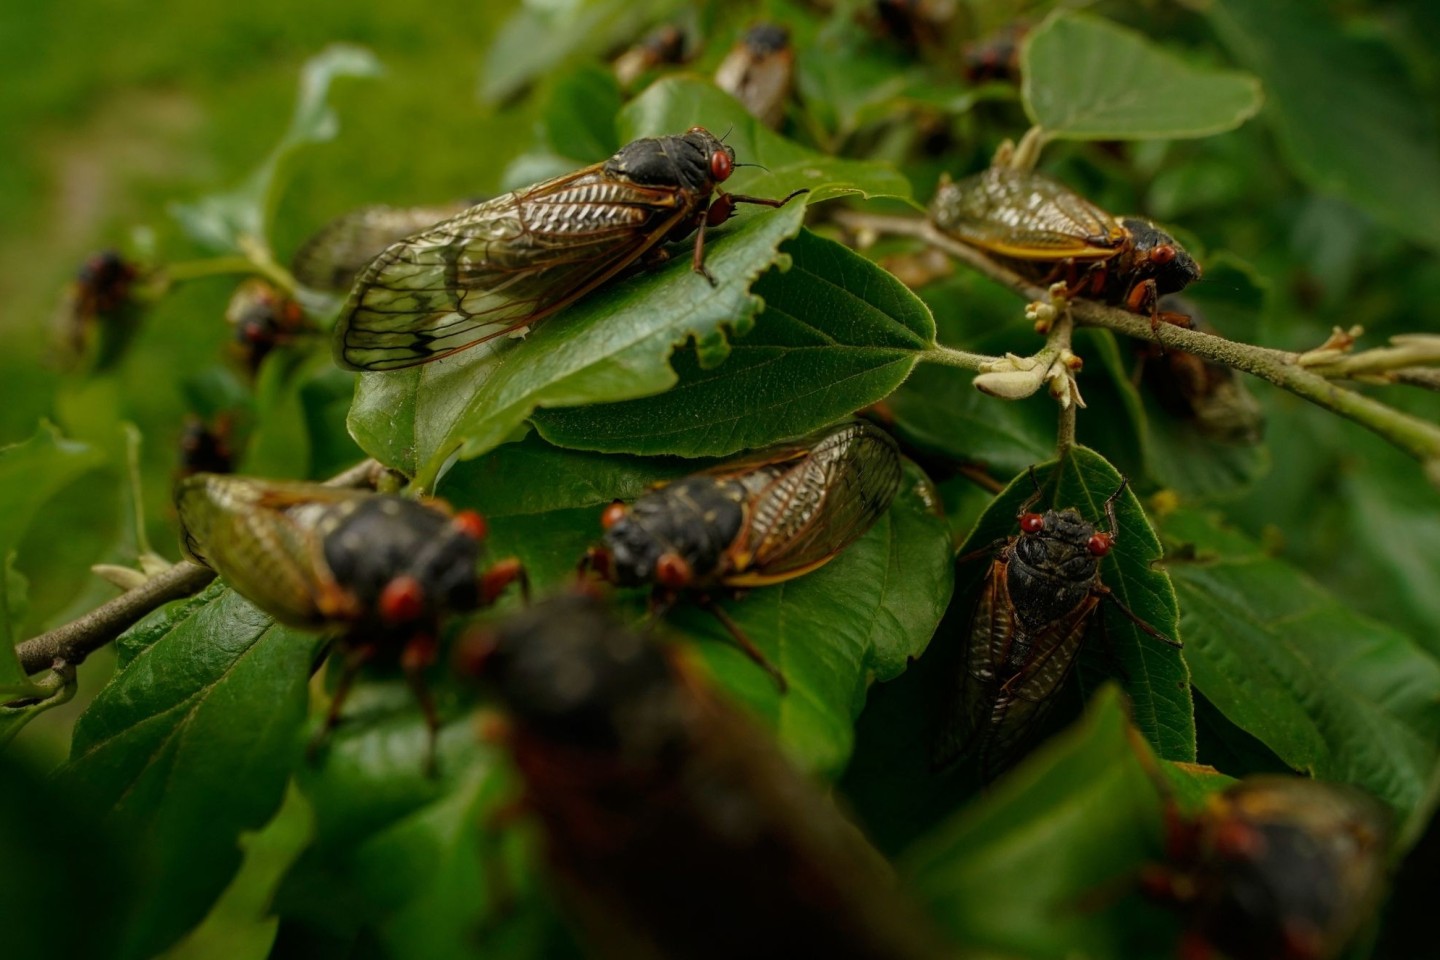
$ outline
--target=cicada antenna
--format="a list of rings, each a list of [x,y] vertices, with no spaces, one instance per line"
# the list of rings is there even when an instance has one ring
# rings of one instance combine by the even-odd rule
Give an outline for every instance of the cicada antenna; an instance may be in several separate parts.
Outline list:
[[[1035,466],[1031,465],[1028,471],[1028,474],[1033,486],[1035,492],[1022,503],[1017,512],[1017,516],[1030,512],[1033,507],[1040,501],[1043,495],[1043,490],[1037,476]]]
[[[1109,526],[1109,531],[1112,541],[1118,539],[1118,524],[1115,506],[1115,501],[1124,493],[1128,486],[1128,478],[1122,476],[1120,485],[1113,494],[1109,496],[1104,503],[1104,507]]]

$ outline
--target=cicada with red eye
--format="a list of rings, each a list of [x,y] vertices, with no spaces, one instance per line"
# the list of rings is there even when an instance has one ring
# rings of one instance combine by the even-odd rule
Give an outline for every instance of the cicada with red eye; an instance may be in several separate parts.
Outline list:
[[[225,316],[234,333],[234,351],[245,368],[252,376],[256,374],[265,358],[278,348],[290,346],[312,331],[300,304],[267,281],[259,278],[251,278],[238,285],[228,304]]]
[[[793,89],[795,53],[788,29],[781,24],[761,23],[751,27],[720,64],[715,71],[715,84],[737,99],[749,113],[771,128],[779,128]]]
[[[645,75],[660,66],[681,64],[690,58],[686,33],[674,24],[664,24],[654,29],[638,43],[627,50],[614,60],[612,67],[618,82],[623,89],[629,90]]]
[[[1186,960],[1207,960],[1221,956],[1234,960],[1335,960],[1375,910],[1383,887],[1389,834],[1388,815],[1375,800],[1353,788],[1294,777],[1258,776],[1245,779],[1210,797],[1206,806],[1196,817],[1185,817],[1171,801],[1167,806],[1167,864],[1148,868],[1142,879],[1147,893],[1183,907],[1190,919],[1179,953]]]
[[[548,866],[589,945],[599,956],[722,960],[750,956],[811,956],[839,960],[934,960],[951,955],[896,884],[892,872],[821,787],[800,774],[745,713],[726,702],[679,652],[617,622],[596,597],[577,594],[554,597],[461,644],[458,668],[490,688],[503,710],[503,719],[486,728],[507,750],[524,783],[520,810],[533,815],[540,827]]]
[[[296,280],[305,287],[317,290],[340,292],[348,291],[361,271],[390,245],[453,217],[473,205],[477,201],[458,201],[446,204],[406,207],[375,205],[362,207],[333,219],[305,241],[292,258],[291,271]]]
[[[682,135],[634,140],[604,162],[489,200],[390,246],[362,271],[336,324],[334,347],[337,364],[350,370],[386,371],[424,364],[534,325],[632,266],[656,266],[670,257],[663,244],[695,235],[691,268],[714,285],[703,256],[706,229],[726,222],[740,202],[780,207],[803,190],[779,200],[724,193],[719,187],[737,167],[734,150],[700,126]]]
[[[493,602],[512,581],[527,582],[517,559],[503,560],[479,572],[486,522],[475,512],[453,513],[440,501],[419,502],[397,496],[314,484],[200,473],[180,482],[176,496],[186,556],[215,570],[226,583],[279,622],[295,627],[334,633],[346,661],[331,704],[325,732],[338,722],[343,702],[359,669],[380,655],[396,656],[420,704],[431,734],[431,761],[438,720],[422,674],[434,661],[443,620]]]
[[[1057,182],[1039,174],[999,165],[959,182],[943,179],[930,208],[931,221],[943,232],[994,257],[1037,284],[1065,283],[1064,296],[1093,298],[1147,316],[1156,327],[1161,320],[1188,326],[1188,318],[1160,311],[1159,297],[1179,291],[1201,277],[1201,268],[1175,239],[1149,221],[1136,218],[1116,218]]]
[[[136,287],[144,280],[141,268],[114,250],[105,250],[89,256],[78,269],[65,297],[56,322],[61,347],[71,360],[87,356],[93,341],[98,344],[92,355],[96,369],[104,369],[119,359],[138,326],[142,305],[136,297]]]
[[[797,578],[824,565],[864,534],[889,507],[899,488],[902,464],[894,441],[883,430],[863,421],[849,420],[794,442],[758,451],[655,489],[628,506],[618,502],[605,510],[603,544],[591,550],[587,560],[600,574],[620,586],[654,585],[654,603],[666,608],[684,593],[715,614],[745,652],[771,673],[784,690],[784,679],[714,600],[713,591],[762,586]]]
[[[980,597],[967,639],[960,685],[934,747],[933,764],[939,769],[962,759],[975,760],[986,780],[1016,760],[1047,714],[1057,693],[1071,672],[1089,624],[1102,600],[1109,600],[1151,637],[1178,648],[1180,643],[1160,633],[1129,610],[1101,580],[1101,560],[1110,553],[1118,534],[1114,502],[1125,490],[1124,482],[1104,503],[1110,530],[1099,530],[1072,508],[1034,512],[1042,493],[1032,471],[1036,492],[1021,505],[1016,520],[1021,532],[961,560],[994,552],[994,557],[980,590]]]
[[[227,414],[221,414],[210,423],[197,416],[188,417],[183,428],[180,441],[180,473],[182,477],[201,472],[223,474],[230,473],[233,468],[233,419]]]

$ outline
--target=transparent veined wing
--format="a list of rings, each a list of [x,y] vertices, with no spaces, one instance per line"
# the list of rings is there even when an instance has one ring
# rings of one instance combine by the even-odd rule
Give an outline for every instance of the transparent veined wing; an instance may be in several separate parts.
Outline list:
[[[429,362],[537,322],[612,277],[660,242],[695,212],[700,202],[696,194],[674,187],[648,187],[609,177],[596,166],[484,202],[427,230],[392,244],[361,273],[337,324],[335,346],[336,362],[349,369],[393,370]]]
[[[390,245],[422,231],[469,208],[473,203],[456,201],[448,204],[407,207],[372,205],[358,208],[329,221],[301,245],[291,261],[291,272],[299,283],[312,289],[340,292],[348,291],[361,271]]]
[[[1117,254],[1129,237],[1125,229],[1114,217],[1064,186],[1042,175],[1000,167],[994,167],[959,182],[943,184],[931,205],[931,216],[937,227],[960,240],[1003,257],[1027,260],[1103,260]]]

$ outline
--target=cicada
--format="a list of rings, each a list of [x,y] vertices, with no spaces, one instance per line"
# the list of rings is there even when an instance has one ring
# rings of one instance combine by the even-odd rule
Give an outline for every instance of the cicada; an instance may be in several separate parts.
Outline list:
[[[784,116],[785,107],[793,89],[795,53],[788,29],[779,24],[761,23],[750,28],[719,65],[714,76],[716,85],[739,101],[749,113],[771,128],[778,128]]]
[[[603,576],[621,586],[654,585],[657,606],[667,607],[684,592],[713,613],[748,655],[772,674],[783,689],[784,679],[714,600],[712,591],[775,584],[817,570],[864,534],[889,507],[899,488],[902,464],[895,443],[884,431],[863,421],[848,420],[797,441],[761,450],[652,490],[629,506],[616,501],[603,513],[603,545],[592,549],[586,560]]]
[[[181,481],[176,494],[186,556],[214,570],[234,589],[284,625],[334,633],[346,659],[327,717],[326,732],[338,721],[343,703],[358,670],[379,655],[396,655],[422,709],[433,740],[439,723],[422,672],[434,662],[442,623],[447,615],[465,612],[493,602],[511,581],[526,581],[518,560],[503,560],[477,574],[486,527],[481,515],[468,511],[455,514],[437,500],[423,503],[397,496],[313,484],[201,473]]]
[[[1234,369],[1183,351],[1160,348],[1155,344],[1135,340],[1135,348],[1141,364],[1141,381],[1167,413],[1192,424],[1199,433],[1210,440],[1231,445],[1252,446],[1262,441],[1265,424],[1265,414],[1259,403],[1246,387],[1241,374]],[[1161,306],[1189,315],[1196,330],[1207,329],[1194,307],[1181,297],[1166,297]]]
[[[394,370],[430,362],[537,323],[633,265],[653,266],[669,258],[663,244],[695,234],[692,269],[715,284],[703,261],[705,230],[729,219],[739,202],[779,207],[797,194],[779,200],[728,194],[717,188],[736,168],[735,151],[700,126],[682,135],[634,140],[604,162],[490,200],[389,246],[359,276],[335,328],[335,357],[342,367],[355,370]]]
[[[982,173],[954,183],[944,177],[930,208],[930,216],[937,229],[996,258],[1039,285],[1065,281],[1065,296],[1094,298],[1149,317],[1156,326],[1162,319],[1187,325],[1185,317],[1160,313],[1160,296],[1177,292],[1201,277],[1201,268],[1175,239],[1149,221],[1136,218],[1118,219],[1057,182],[1040,174],[994,165]]]
[[[211,424],[197,416],[187,417],[180,439],[180,470],[182,477],[201,472],[223,474],[230,473],[233,468],[233,453],[231,447],[233,428],[233,422],[228,414],[221,414]]]
[[[301,306],[269,282],[259,278],[251,278],[239,284],[228,303],[225,316],[234,333],[234,350],[249,374],[255,375],[266,357],[277,348],[291,345],[310,330]]]
[[[1231,960],[1334,960],[1375,910],[1384,880],[1389,817],[1371,797],[1352,788],[1295,777],[1259,776],[1243,780],[1210,797],[1206,808],[1192,820],[1167,807],[1169,864],[1148,869],[1143,880],[1151,895],[1186,906],[1191,920],[1180,953],[1189,960],[1223,955]]]
[[[1042,494],[1037,481],[1035,493],[1020,506],[1016,520],[1021,532],[962,559],[994,552],[992,563],[982,584],[966,647],[958,693],[936,743],[933,762],[938,769],[963,758],[975,759],[987,780],[1013,762],[1039,728],[1057,693],[1071,672],[1090,620],[1102,600],[1108,599],[1150,636],[1178,648],[1180,643],[1160,633],[1129,610],[1102,582],[1100,564],[1116,542],[1118,531],[1114,503],[1126,488],[1124,483],[1104,503],[1110,530],[1100,531],[1073,508],[1032,512]]]
[[[61,348],[70,360],[77,360],[87,355],[93,342],[99,343],[92,358],[96,368],[103,369],[118,360],[138,325],[141,305],[134,295],[142,277],[141,268],[113,250],[105,250],[89,256],[78,269],[66,293],[55,324]]]
[[[539,821],[548,865],[593,948],[605,956],[731,960],[748,955],[900,960],[948,956],[933,938],[925,919],[897,888],[890,870],[824,792],[790,765],[768,734],[724,700],[678,652],[622,625],[592,596],[566,593],[514,615],[496,628],[461,645],[461,670],[478,677],[496,695],[505,717],[489,734],[507,748],[524,785],[522,809]]]
[[[684,63],[688,58],[686,34],[675,24],[664,24],[654,29],[637,44],[627,50],[614,60],[612,68],[621,87],[628,90],[648,72],[660,66]]]
[[[965,43],[962,47],[960,60],[965,77],[969,81],[976,84],[988,82],[1018,82],[1020,75],[1020,50],[1022,42],[1031,25],[1023,20],[1008,24],[986,37]]]
[[[471,206],[472,202],[457,201],[451,203],[426,206],[401,207],[374,205],[362,207],[333,219],[305,241],[292,258],[291,273],[299,283],[312,289],[339,292],[348,291],[361,271],[390,245],[450,218]]]

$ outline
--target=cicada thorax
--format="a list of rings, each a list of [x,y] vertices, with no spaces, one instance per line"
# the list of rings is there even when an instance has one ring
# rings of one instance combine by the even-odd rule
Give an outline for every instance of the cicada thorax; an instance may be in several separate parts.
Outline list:
[[[720,224],[741,201],[779,207],[786,201],[722,194],[716,189],[736,168],[734,150],[698,126],[682,135],[631,141],[607,161],[482,203],[388,247],[361,272],[336,325],[335,356],[341,367],[366,370],[393,370],[433,361],[500,336],[519,333],[631,267],[665,260],[661,244],[696,234],[692,267],[714,283],[703,263],[704,227]]]
[[[1136,218],[1117,218],[1057,182],[1034,172],[997,165],[959,182],[943,182],[930,207],[930,218],[940,230],[989,254],[1036,284],[1066,283],[1066,295],[1092,298],[1160,320],[1159,297],[1179,291],[1202,275],[1199,266],[1174,238],[1148,221]]]
[[[1376,905],[1384,879],[1389,818],[1374,800],[1352,788],[1293,777],[1260,776],[1245,779],[1214,796],[1199,815],[1189,820],[1172,811],[1169,842],[1171,862],[1146,873],[1146,887],[1155,895],[1181,903],[1189,915],[1188,946],[1193,955],[1221,954],[1234,960],[1334,960],[1353,937]]]
[[[728,570],[731,552],[743,525],[749,494],[745,483],[700,474],[671,483],[639,498],[603,535],[604,548],[609,552],[615,582],[622,586],[658,585],[676,588],[717,584]]]
[[[560,596],[505,621],[470,662],[495,693],[508,717],[503,738],[524,781],[524,804],[541,825],[549,864],[585,928],[596,934],[598,950],[622,934],[648,948],[621,955],[728,959],[756,953],[844,958],[904,958],[940,956],[912,907],[899,896],[881,861],[823,793],[790,766],[767,735],[719,697],[670,650],[616,623],[593,596]]]

